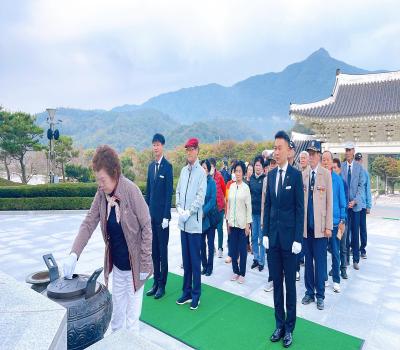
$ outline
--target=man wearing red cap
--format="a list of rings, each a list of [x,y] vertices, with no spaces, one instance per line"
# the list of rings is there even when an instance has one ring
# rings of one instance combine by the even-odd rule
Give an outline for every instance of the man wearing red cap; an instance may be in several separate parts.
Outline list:
[[[190,302],[190,310],[196,310],[200,304],[201,286],[201,249],[202,223],[203,213],[202,208],[205,199],[207,184],[207,178],[204,170],[201,166],[198,159],[199,149],[199,142],[197,138],[192,138],[187,141],[185,145],[187,156],[187,164],[181,171],[176,190],[176,208],[179,215],[178,225],[181,231],[181,240],[182,256],[184,273],[182,295],[176,302],[179,306]]]

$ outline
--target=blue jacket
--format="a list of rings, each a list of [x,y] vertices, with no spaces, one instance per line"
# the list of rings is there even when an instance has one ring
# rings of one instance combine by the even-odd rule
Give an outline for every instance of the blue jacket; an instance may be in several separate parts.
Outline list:
[[[161,224],[164,218],[171,220],[171,203],[173,191],[173,171],[171,163],[169,162],[163,157],[160,164],[157,177],[155,177],[156,165],[155,161],[151,162],[148,167],[146,193],[145,200],[149,207],[150,215],[153,222],[157,224]]]
[[[207,185],[206,173],[200,164],[198,160],[191,166],[189,164],[182,168],[176,189],[176,209],[180,208],[190,211],[190,217],[185,223],[179,217],[178,225],[181,230],[190,233],[195,233],[202,234],[202,221],[203,211],[202,207],[204,203],[206,193]]]
[[[202,230],[204,232],[208,229],[210,228],[210,221],[208,215],[213,208],[215,208],[216,204],[216,184],[214,180],[211,175],[207,175],[207,187],[205,199],[203,207],[203,211]]]
[[[363,206],[363,199],[362,195],[364,190],[364,178],[363,169],[360,164],[353,160],[352,164],[351,177],[351,182],[349,185],[347,182],[348,176],[348,172],[347,161],[343,162],[341,168],[341,176],[344,181],[345,185],[345,190],[347,201],[348,202],[355,200],[357,204],[353,208],[353,212],[360,212]]]
[[[344,187],[344,183],[341,177],[334,172],[331,172],[332,176],[333,198],[333,226],[337,226],[341,220],[345,221],[347,216],[346,214],[347,202]]]
[[[294,241],[301,243],[302,241],[304,226],[304,192],[302,176],[301,172],[290,165],[288,165],[282,188],[282,196],[278,202],[275,189],[278,167],[269,172],[267,176],[268,178],[267,182],[266,197],[263,223],[264,221],[263,234],[268,236],[270,249],[279,245],[284,250],[291,251],[292,247]]]
[[[371,191],[370,182],[370,178],[369,174],[367,170],[363,169],[364,177],[365,185],[364,183],[363,200],[363,209],[371,209],[372,205]]]

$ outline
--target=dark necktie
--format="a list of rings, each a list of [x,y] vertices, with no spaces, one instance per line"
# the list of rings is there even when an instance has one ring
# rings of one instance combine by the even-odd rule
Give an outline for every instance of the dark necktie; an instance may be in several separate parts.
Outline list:
[[[350,188],[351,180],[351,165],[348,166],[347,182],[349,188]]]
[[[309,186],[308,196],[308,200],[307,217],[308,230],[314,230],[314,219],[313,200],[313,193],[315,185],[315,171],[312,171],[312,174]]]
[[[315,183],[315,171],[312,171],[312,175],[310,183],[311,196],[313,194]]]
[[[279,169],[279,177],[277,193],[277,198],[279,202],[282,190],[282,185],[283,181],[282,177],[283,169]]]
[[[160,163],[156,162],[156,168],[155,175],[154,179],[156,179],[158,174],[159,168],[159,164]]]

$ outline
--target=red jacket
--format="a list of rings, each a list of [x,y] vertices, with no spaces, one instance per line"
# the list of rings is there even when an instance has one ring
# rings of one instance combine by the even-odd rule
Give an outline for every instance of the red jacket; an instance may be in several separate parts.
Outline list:
[[[215,169],[215,172],[213,177],[216,183],[217,193],[217,206],[219,211],[223,210],[225,207],[225,197],[226,187],[224,179],[222,175],[219,171]]]

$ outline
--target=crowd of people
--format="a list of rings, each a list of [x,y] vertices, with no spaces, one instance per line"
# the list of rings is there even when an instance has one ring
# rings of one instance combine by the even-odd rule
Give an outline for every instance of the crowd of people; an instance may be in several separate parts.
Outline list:
[[[231,282],[245,283],[248,256],[252,257],[251,269],[257,269],[265,282],[264,292],[273,292],[276,326],[270,340],[274,342],[283,339],[283,346],[290,347],[296,320],[296,282],[304,281],[306,291],[301,303],[307,305],[316,301],[316,308],[324,310],[325,290],[331,275],[334,292],[340,293],[340,280],[346,278],[351,256],[354,270],[360,270],[360,259],[366,259],[367,233],[366,216],[371,210],[370,177],[362,165],[362,153],[355,153],[355,145],[349,141],[344,147],[345,157],[343,162],[328,150],[323,151],[319,141],[312,141],[296,158],[296,146],[282,130],[275,135],[273,152],[266,151],[250,160],[238,160],[224,161],[221,170],[217,170],[217,161],[213,158],[199,160],[200,148],[198,139],[192,138],[185,143],[187,163],[181,170],[176,188],[176,208],[181,241],[183,276],[182,294],[176,301],[177,305],[189,304],[192,311],[200,306],[201,292],[201,275],[212,276],[214,267],[214,257],[223,258],[232,268]],[[168,248],[173,188],[173,172],[171,163],[164,156],[165,137],[156,133],[152,140],[154,161],[149,164],[145,198],[136,186],[122,175],[118,155],[108,146],[98,147],[93,159],[93,166],[99,187],[91,208],[82,224],[69,255],[64,263],[64,276],[71,279],[77,260],[99,222],[105,243],[105,280],[107,284],[109,272],[113,271],[113,315],[111,324],[113,331],[123,327],[137,330],[143,295],[143,284],[154,274],[153,285],[145,294],[159,300],[165,295],[168,275]],[[299,275],[304,264],[304,276]],[[227,235],[224,247],[224,231]]]

